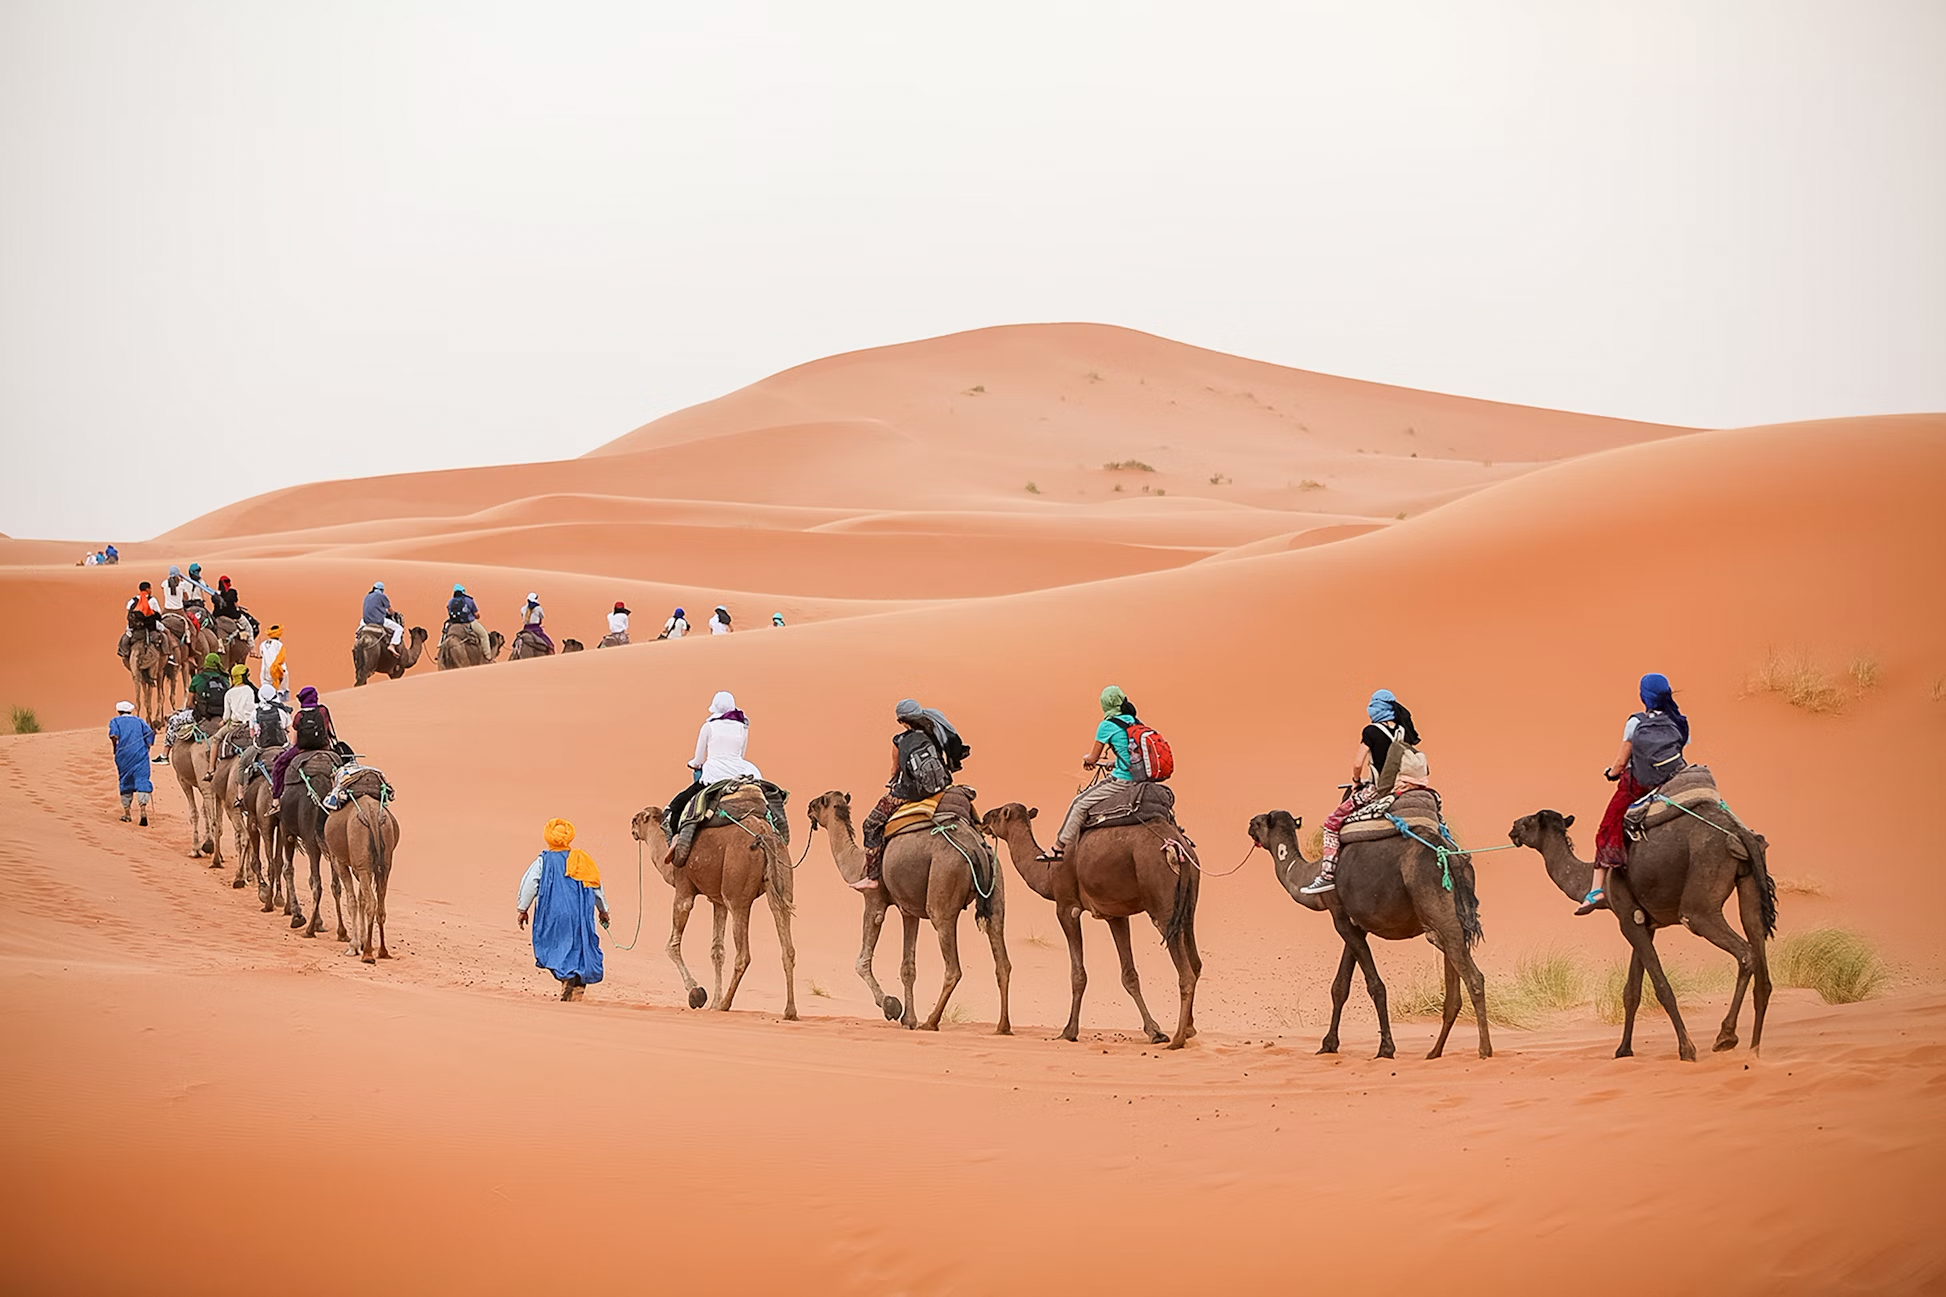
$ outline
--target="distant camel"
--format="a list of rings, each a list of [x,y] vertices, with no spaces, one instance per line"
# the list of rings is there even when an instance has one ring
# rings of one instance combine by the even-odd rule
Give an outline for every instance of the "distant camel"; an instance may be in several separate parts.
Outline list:
[[[293,908],[290,927],[303,929],[304,937],[313,939],[322,928],[322,889],[320,859],[325,850],[321,799],[330,789],[333,773],[342,762],[335,751],[322,749],[301,752],[289,765],[277,812],[280,855],[277,866]],[[307,923],[296,891],[295,854],[300,846],[308,856],[312,911]],[[330,879],[337,919],[336,940],[349,942],[344,916],[341,884],[335,871]]]
[[[585,645],[576,638],[564,638],[562,642],[561,653],[577,653],[585,651]]]
[[[440,670],[483,665],[497,660],[505,642],[504,636],[499,631],[487,631],[487,639],[490,651],[482,654],[477,640],[466,626],[449,622],[443,629],[437,655]]]
[[[784,1018],[795,1021],[794,952],[790,921],[794,911],[794,876],[785,846],[765,817],[766,805],[758,790],[748,789],[719,803],[720,808],[738,815],[734,821],[721,821],[698,832],[683,866],[671,863],[659,807],[647,807],[634,816],[631,835],[644,846],[664,879],[675,891],[667,953],[680,972],[690,1008],[710,1007],[727,1012],[749,963],[749,926],[751,909],[759,895],[766,898],[776,926],[782,955],[786,994]],[[714,995],[707,995],[693,978],[682,957],[683,932],[698,895],[712,903]],[[726,920],[733,920],[736,955],[728,990],[723,987],[724,936]]]
[[[1006,842],[1015,869],[1033,890],[1056,903],[1056,916],[1066,938],[1071,962],[1071,1015],[1059,1038],[1077,1041],[1086,976],[1080,918],[1084,910],[1107,922],[1121,961],[1123,985],[1134,1001],[1150,1041],[1179,1050],[1194,1033],[1193,1005],[1202,964],[1193,933],[1201,867],[1191,845],[1146,823],[1091,829],[1059,861],[1043,862],[1031,828],[1038,809],[1011,802],[984,815],[987,831]],[[1128,918],[1144,912],[1154,922],[1177,969],[1179,981],[1179,1022],[1173,1037],[1162,1032],[1144,1002],[1132,952]]]
[[[507,659],[513,661],[553,655],[556,651],[552,646],[529,628],[524,627],[514,635]]]
[[[1645,970],[1675,1029],[1680,1059],[1692,1062],[1697,1054],[1653,943],[1656,929],[1681,924],[1736,957],[1739,979],[1713,1049],[1732,1050],[1738,1042],[1737,1022],[1747,988],[1755,980],[1752,1052],[1758,1051],[1771,988],[1765,942],[1776,930],[1776,888],[1766,869],[1766,840],[1726,812],[1687,813],[1649,829],[1645,840],[1630,844],[1627,867],[1610,871],[1606,897],[1632,953],[1623,991],[1624,1031],[1615,1057],[1631,1057],[1633,1029]],[[1591,888],[1593,866],[1576,858],[1568,832],[1575,818],[1545,809],[1515,821],[1508,834],[1514,844],[1539,851],[1552,882],[1572,899],[1581,900]],[[1738,896],[1742,937],[1725,921],[1722,909],[1733,891]]]
[[[993,954],[999,997],[997,1035],[1010,1035],[1009,999],[1010,965],[1004,939],[1005,897],[997,857],[973,825],[945,831],[908,832],[886,840],[881,886],[864,892],[863,942],[854,968],[887,1018],[897,1018],[905,1027],[936,1031],[951,996],[962,976],[957,927],[962,910],[973,904],[976,925],[986,931]],[[834,861],[847,884],[859,881],[865,874],[865,854],[857,842],[850,817],[851,795],[833,790],[812,799],[807,808],[812,827],[826,829]],[[913,1006],[917,938],[921,918],[930,919],[941,947],[944,975],[939,1001],[923,1024],[918,1023]],[[873,959],[888,909],[897,906],[905,928],[901,972],[905,1001],[885,995],[874,974]],[[975,861],[987,871],[984,897],[974,875]]]
[[[335,894],[341,882],[352,903],[351,936],[348,953],[358,954],[365,963],[391,958],[384,939],[386,897],[399,831],[397,816],[377,797],[351,795],[343,805],[328,813],[324,826],[325,845],[331,859]],[[376,952],[373,943],[374,926],[377,934]]]
[[[1481,1058],[1492,1057],[1484,979],[1470,952],[1482,935],[1471,858],[1453,855],[1450,862],[1452,890],[1447,892],[1435,853],[1417,841],[1401,836],[1343,844],[1336,869],[1336,890],[1308,896],[1302,890],[1320,863],[1306,860],[1298,843],[1299,822],[1284,810],[1274,810],[1254,817],[1248,826],[1251,839],[1270,853],[1277,880],[1300,906],[1329,913],[1344,944],[1332,990],[1333,1009],[1330,1027],[1318,1053],[1337,1053],[1342,1012],[1348,997],[1354,964],[1363,971],[1380,1025],[1379,1058],[1395,1057],[1385,986],[1377,971],[1367,937],[1401,941],[1422,935],[1441,953],[1445,986],[1441,1031],[1426,1058],[1440,1058],[1460,1009],[1462,979],[1474,1006]]]
[[[419,661],[429,633],[422,627],[413,627],[400,647],[393,647],[388,632],[377,627],[361,626],[355,638],[352,652],[356,686],[364,686],[371,676],[382,673],[396,680]]]

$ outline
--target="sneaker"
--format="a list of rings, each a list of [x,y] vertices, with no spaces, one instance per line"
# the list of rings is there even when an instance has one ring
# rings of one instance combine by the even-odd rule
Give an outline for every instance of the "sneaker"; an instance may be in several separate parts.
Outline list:
[[[1333,875],[1329,870],[1320,873],[1312,883],[1300,889],[1302,894],[1309,895],[1314,895],[1335,891],[1335,881]]]
[[[126,823],[131,821],[131,815],[125,811],[120,817],[120,822]]]
[[[1606,908],[1606,898],[1604,889],[1594,889],[1587,894],[1582,904],[1574,912],[1576,916],[1584,916],[1602,908]]]

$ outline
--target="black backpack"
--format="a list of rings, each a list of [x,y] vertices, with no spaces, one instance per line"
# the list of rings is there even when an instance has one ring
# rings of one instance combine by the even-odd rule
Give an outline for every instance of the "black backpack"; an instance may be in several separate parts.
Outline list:
[[[310,750],[322,749],[329,743],[323,715],[315,709],[308,708],[298,711],[293,725],[297,748]]]
[[[225,679],[218,675],[211,675],[204,683],[197,695],[194,713],[197,720],[217,720],[223,715],[225,695],[229,687]]]
[[[899,758],[899,774],[894,791],[905,800],[920,800],[942,792],[952,784],[952,776],[937,744],[930,735],[920,730],[908,729],[895,740]]]
[[[259,704],[256,713],[259,747],[274,748],[285,746],[286,740],[283,718],[283,709],[274,704]]]
[[[1646,789],[1660,786],[1686,767],[1683,749],[1685,740],[1681,727],[1674,717],[1659,711],[1640,713],[1631,741],[1630,772],[1637,784]]]

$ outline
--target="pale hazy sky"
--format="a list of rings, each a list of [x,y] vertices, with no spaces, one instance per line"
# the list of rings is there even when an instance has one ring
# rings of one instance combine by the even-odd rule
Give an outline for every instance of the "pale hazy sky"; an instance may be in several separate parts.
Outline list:
[[[139,539],[234,498],[312,478],[574,455],[661,414],[820,355],[990,324],[1067,318],[1111,322],[1288,365],[1483,397],[1705,426],[1946,407],[1946,2],[1272,3],[682,4],[0,2],[0,531],[94,541]]]

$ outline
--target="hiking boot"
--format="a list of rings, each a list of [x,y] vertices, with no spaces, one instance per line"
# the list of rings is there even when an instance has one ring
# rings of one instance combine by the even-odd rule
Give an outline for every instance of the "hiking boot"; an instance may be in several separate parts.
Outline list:
[[[1313,882],[1300,889],[1302,895],[1316,895],[1336,890],[1333,868],[1327,867],[1320,872]]]
[[[146,827],[150,824],[148,818],[145,812],[144,812],[139,819],[138,824],[139,827]]]
[[[1604,889],[1594,889],[1587,894],[1583,902],[1573,913],[1577,916],[1584,916],[1599,909],[1608,908]]]

